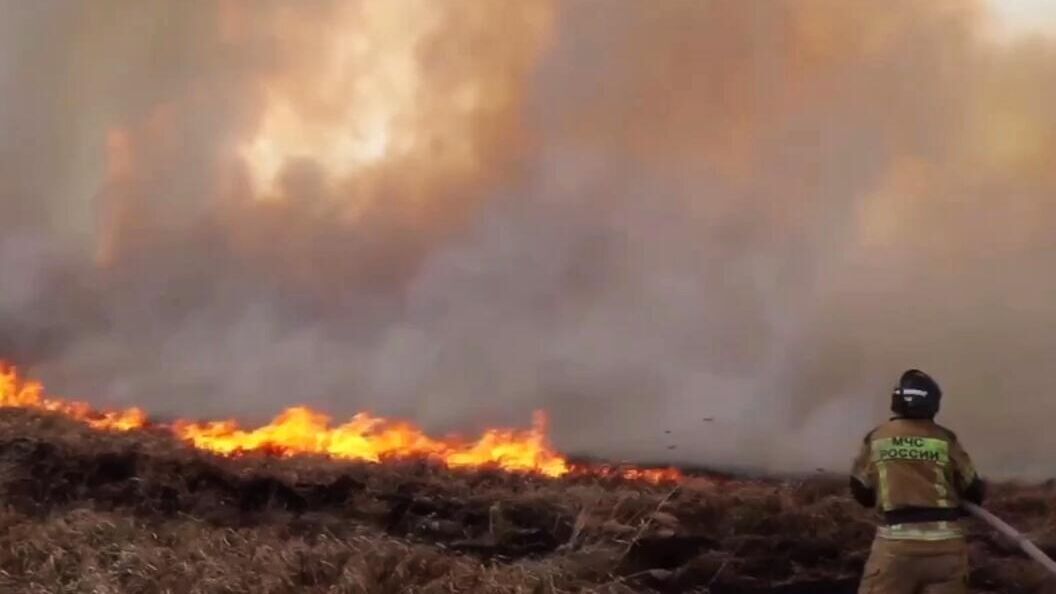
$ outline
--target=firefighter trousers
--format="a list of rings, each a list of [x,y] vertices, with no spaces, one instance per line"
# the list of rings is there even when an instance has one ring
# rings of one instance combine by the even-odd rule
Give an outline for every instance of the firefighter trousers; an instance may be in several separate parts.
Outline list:
[[[897,540],[876,538],[860,584],[859,594],[968,594],[968,563],[966,542],[962,537],[936,541],[908,540]]]

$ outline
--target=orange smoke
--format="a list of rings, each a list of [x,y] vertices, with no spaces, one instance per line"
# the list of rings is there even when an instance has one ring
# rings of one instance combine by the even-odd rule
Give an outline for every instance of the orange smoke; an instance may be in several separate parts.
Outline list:
[[[555,8],[553,0],[535,0],[515,3],[481,2],[465,8],[455,3],[428,3],[394,0],[387,2],[340,2],[323,9],[292,4],[279,6],[271,21],[256,23],[257,31],[278,41],[274,61],[259,81],[258,116],[237,147],[254,197],[259,200],[305,200],[304,172],[315,179],[312,192],[323,195],[321,207],[352,223],[371,211],[394,209],[402,218],[460,209],[467,186],[478,187],[499,171],[517,149],[521,128],[520,111],[527,75],[538,61],[550,35]],[[477,51],[482,44],[489,52]]]
[[[534,144],[534,134],[522,119],[530,78],[550,41],[557,7],[553,0],[421,3],[411,0],[258,4],[224,1],[214,11],[194,11],[204,24],[194,34],[216,39],[217,54],[170,92],[158,92],[147,106],[121,115],[108,124],[104,176],[96,204],[100,223],[96,239],[97,262],[119,269],[122,262],[164,244],[167,238],[208,227],[226,235],[231,252],[250,267],[261,266],[269,276],[298,284],[304,293],[328,294],[351,279],[399,278],[413,267],[429,243],[459,228],[497,183],[505,183]],[[344,244],[356,238],[355,257],[336,264],[329,254],[353,249]],[[308,262],[318,257],[327,261],[327,273],[319,276]],[[239,64],[237,77],[213,72],[225,64]]]
[[[471,442],[457,437],[431,438],[411,423],[383,419],[361,412],[345,423],[334,426],[327,415],[303,406],[288,408],[267,425],[253,429],[244,429],[234,420],[197,422],[182,419],[161,427],[168,430],[177,438],[199,449],[227,456],[253,452],[265,452],[277,456],[322,455],[337,459],[376,462],[413,458],[433,460],[451,468],[475,468],[496,467],[506,471],[537,473],[551,478],[571,474],[590,474],[605,477],[619,477],[656,483],[680,480],[682,475],[676,468],[652,469],[604,466],[576,466],[550,446],[547,436],[545,413],[536,412],[530,430],[490,429]],[[0,407],[26,408],[60,413],[100,430],[126,431],[143,428],[150,423],[145,413],[137,408],[115,411],[97,412],[85,403],[46,397],[40,382],[21,379],[13,367],[0,364]]]

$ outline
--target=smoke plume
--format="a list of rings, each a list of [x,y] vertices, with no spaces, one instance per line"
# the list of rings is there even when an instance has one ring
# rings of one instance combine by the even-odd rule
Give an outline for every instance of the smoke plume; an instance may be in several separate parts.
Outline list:
[[[101,0],[90,3],[0,1],[0,280],[0,354],[45,380],[49,390],[107,406],[140,405],[157,415],[265,420],[286,405],[305,403],[342,417],[360,410],[411,418],[434,430],[473,431],[489,424],[524,424],[534,408],[549,410],[558,448],[599,456],[785,471],[844,470],[868,426],[883,419],[890,388],[903,369],[917,366],[933,374],[947,391],[943,415],[988,475],[1043,476],[1056,440],[1046,426],[1056,413],[1047,364],[1055,354],[1056,271],[1056,46],[1043,39],[996,40],[985,5],[965,0],[863,0],[522,2],[272,1]]]

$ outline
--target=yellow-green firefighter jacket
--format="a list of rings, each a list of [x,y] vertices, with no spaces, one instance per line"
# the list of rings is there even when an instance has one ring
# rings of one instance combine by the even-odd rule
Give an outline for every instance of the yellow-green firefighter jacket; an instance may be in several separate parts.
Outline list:
[[[868,434],[854,463],[851,479],[875,495],[875,504],[885,519],[878,531],[878,537],[887,539],[938,540],[963,537],[959,510],[963,497],[981,486],[970,458],[960,444],[955,434],[930,420],[897,418],[881,425]]]

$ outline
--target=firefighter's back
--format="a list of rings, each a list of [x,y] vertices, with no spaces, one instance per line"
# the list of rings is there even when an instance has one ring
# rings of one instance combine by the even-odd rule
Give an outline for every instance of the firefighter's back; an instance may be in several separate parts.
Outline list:
[[[974,499],[973,489],[981,489],[972,463],[953,432],[935,423],[933,419],[941,391],[931,378],[916,370],[905,373],[894,393],[892,410],[899,416],[879,426],[867,435],[852,474],[852,487],[863,504],[875,506],[881,518],[859,593],[888,594],[958,594],[967,592],[968,559],[961,507],[963,498]]]
[[[878,504],[880,512],[891,515],[914,514],[913,510],[936,510],[930,515],[943,515],[937,510],[956,510],[961,503],[955,483],[960,472],[958,468],[959,446],[953,433],[930,420],[897,418],[879,426],[869,436],[872,464],[877,472]]]

